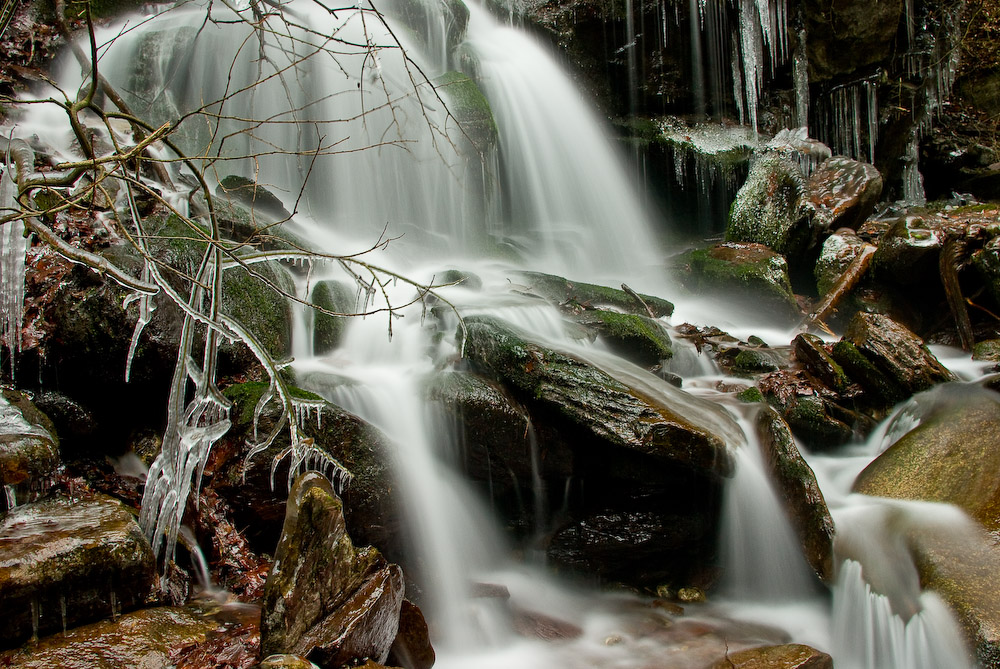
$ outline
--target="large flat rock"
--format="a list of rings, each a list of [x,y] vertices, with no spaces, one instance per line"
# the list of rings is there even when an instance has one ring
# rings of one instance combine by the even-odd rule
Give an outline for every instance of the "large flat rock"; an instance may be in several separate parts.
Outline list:
[[[96,494],[76,499],[58,497],[16,508],[0,521],[0,597],[4,613],[0,628],[0,643],[10,647],[33,635],[33,611],[37,616],[37,633],[42,634],[133,609],[143,604],[156,585],[155,560],[149,544],[132,515],[123,504],[107,496]]]

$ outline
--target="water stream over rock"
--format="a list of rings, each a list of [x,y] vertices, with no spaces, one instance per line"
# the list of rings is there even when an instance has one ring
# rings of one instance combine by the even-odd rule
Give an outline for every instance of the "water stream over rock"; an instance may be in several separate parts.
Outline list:
[[[298,384],[370,422],[386,434],[404,503],[409,565],[421,589],[441,667],[703,667],[741,648],[801,641],[833,655],[839,669],[900,669],[971,666],[955,622],[939,597],[921,591],[901,535],[870,527],[897,513],[906,530],[935,532],[963,515],[948,507],[945,521],[917,523],[906,503],[882,504],[849,492],[854,477],[878,452],[859,445],[856,457],[808,456],[838,525],[837,574],[831,598],[808,565],[768,475],[752,421],[754,408],[717,389],[724,377],[688,345],[675,342],[673,372],[683,376],[683,390],[612,353],[606,340],[585,341],[560,310],[543,301],[525,270],[544,271],[673,298],[673,282],[660,268],[665,250],[606,131],[551,54],[526,33],[498,22],[484,7],[471,4],[464,41],[449,45],[450,17],[427,19],[434,35],[405,38],[406,59],[394,39],[409,32],[394,19],[382,27],[359,7],[328,13],[311,3],[295,0],[282,7],[288,22],[261,37],[217,5],[208,23],[202,6],[171,10],[119,36],[116,27],[101,32],[103,72],[156,122],[206,106],[181,126],[187,151],[220,158],[203,162],[214,181],[234,173],[270,187],[292,217],[283,229],[321,253],[370,252],[363,260],[424,285],[443,284],[425,301],[411,283],[389,281],[364,296],[336,262],[313,262],[295,269],[296,295],[315,296],[319,284],[342,282],[353,308],[384,311],[349,319],[335,346],[316,346],[317,317],[300,312],[294,321],[292,370]],[[430,377],[451,372],[466,346],[483,346],[477,336],[497,321],[518,335],[524,376],[557,358],[651,428],[649,434],[606,437],[615,449],[586,456],[590,437],[555,395],[548,376],[521,395],[558,414],[565,442],[580,468],[559,473],[531,434],[530,477],[509,473],[530,523],[516,561],[500,515],[461,471],[462,435],[427,389]],[[724,485],[719,589],[703,604],[693,595],[682,618],[625,589],[613,594],[554,574],[548,545],[568,546],[573,537],[619,532],[599,522],[628,516],[652,535],[662,531],[646,522],[678,482],[681,470],[704,484],[706,509]],[[741,36],[748,119],[756,126],[757,95],[767,60],[786,56],[784,3],[742,1],[741,11],[752,14],[755,31]],[[784,344],[793,336],[785,326],[750,326],[726,306],[689,297],[672,317],[651,318],[667,331],[684,320],[751,332]],[[454,116],[473,99],[488,102],[485,139],[464,133]],[[612,508],[607,489],[640,480],[632,469],[661,467],[654,485],[642,480],[626,508]],[[666,432],[685,434],[684,453],[657,451]],[[584,508],[569,534],[556,532],[572,505]],[[713,553],[714,536],[689,550]],[[268,59],[255,58],[258,38],[265,40]],[[467,84],[482,90],[480,96],[454,92]],[[866,102],[859,91],[851,91],[855,111]],[[68,72],[64,86],[71,91],[80,81]],[[623,546],[644,537],[613,536]],[[248,118],[269,119],[254,128]],[[276,217],[260,208],[261,221]]]

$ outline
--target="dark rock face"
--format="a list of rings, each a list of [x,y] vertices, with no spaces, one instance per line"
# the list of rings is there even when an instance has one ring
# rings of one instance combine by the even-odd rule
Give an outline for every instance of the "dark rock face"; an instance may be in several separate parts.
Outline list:
[[[722,438],[714,431],[727,432],[725,420],[711,428],[694,425],[684,417],[699,414],[686,393],[636,389],[596,366],[529,341],[511,327],[493,318],[467,318],[466,354],[475,369],[501,385],[505,392],[492,391],[491,397],[513,397],[511,430],[515,432],[530,424],[536,437],[537,473],[553,507],[565,509],[552,526],[548,518],[535,518],[535,524],[552,531],[547,552],[556,564],[608,578],[646,584],[691,579],[697,571],[707,569],[712,557],[721,489],[719,477],[731,474],[733,465]],[[498,447],[489,436],[475,446],[484,450],[495,467],[508,460],[510,471],[523,472],[523,482],[533,481],[532,454],[525,432],[515,435],[518,453],[508,445]],[[466,440],[471,440],[470,418],[466,415]],[[523,523],[514,507],[512,522]],[[471,425],[487,422],[475,417]],[[494,415],[496,407],[481,415]]]
[[[316,473],[308,473],[298,478],[291,491],[285,525],[265,587],[261,621],[261,648],[264,655],[287,652],[304,656],[324,666],[337,667],[361,658],[371,658],[384,662],[397,633],[403,597],[403,576],[398,566],[386,563],[375,548],[356,549],[346,531],[341,502],[326,479]]]
[[[5,604],[5,618],[0,630],[0,642],[9,646],[26,639],[33,634],[33,609],[38,615],[38,630],[43,633],[61,630],[64,624],[62,612],[65,603],[66,625],[73,625],[138,607],[144,603],[156,584],[155,561],[149,544],[133,517],[120,502],[101,494],[74,500],[60,497],[15,508],[0,523],[0,598]]]
[[[0,653],[0,666],[16,666],[25,669],[128,669],[138,667],[158,669],[176,665],[172,654],[183,647],[204,642],[209,634],[218,628],[218,624],[208,620],[187,609],[171,607],[156,607],[129,613],[114,620],[108,620],[69,630],[66,634],[54,634],[35,644],[29,644],[17,650]]]
[[[904,10],[902,0],[892,0],[875,4],[856,0],[835,0],[829,3],[808,3],[803,5],[805,22],[808,33],[807,45],[810,82],[816,82],[855,72],[869,65],[888,59],[894,49],[901,16]]]
[[[807,561],[822,581],[829,582],[833,579],[833,548],[834,526],[830,513],[812,470],[802,457],[796,446],[789,427],[772,408],[762,408],[757,420],[757,426],[764,454],[785,509],[800,540]]]

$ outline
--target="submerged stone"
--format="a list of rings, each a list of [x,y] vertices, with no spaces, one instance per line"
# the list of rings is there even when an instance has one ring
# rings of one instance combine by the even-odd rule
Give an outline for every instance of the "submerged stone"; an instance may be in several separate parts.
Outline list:
[[[710,669],[833,669],[834,664],[831,656],[812,647],[800,644],[787,644],[778,646],[765,646],[727,653],[726,658],[715,663]]]
[[[78,499],[57,497],[15,508],[0,523],[0,601],[4,601],[4,618],[0,626],[0,642],[9,646],[24,640],[34,633],[49,633],[90,620],[114,615],[141,606],[151,594],[156,584],[155,562],[149,543],[131,514],[121,502],[103,495],[95,494]]]
[[[290,492],[285,524],[265,586],[261,618],[261,654],[290,653],[301,655],[324,666],[338,667],[364,658],[384,662],[397,633],[403,597],[403,576],[399,567],[385,562],[377,550],[370,547],[356,549],[346,531],[342,504],[327,479],[317,473],[306,473],[297,479]]]

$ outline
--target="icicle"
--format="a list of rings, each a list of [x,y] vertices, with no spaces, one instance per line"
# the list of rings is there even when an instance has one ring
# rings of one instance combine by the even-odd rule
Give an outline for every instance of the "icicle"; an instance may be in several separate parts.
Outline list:
[[[111,615],[112,621],[117,621],[119,614],[118,598],[113,588],[110,592]]]
[[[11,510],[17,506],[16,492],[14,486],[8,484],[3,486],[4,490],[5,497],[6,503],[6,509]]]
[[[808,132],[809,93],[808,62],[806,50],[806,31],[802,28],[798,33],[798,37],[793,60],[793,77],[796,99],[796,123],[798,127],[806,128],[807,134]]]
[[[65,596],[60,596],[60,607],[62,630],[63,635],[65,636],[67,632],[67,604]]]
[[[14,373],[16,355],[20,352],[24,289],[25,265],[25,256],[27,248],[27,240],[24,234],[24,226],[20,220],[9,220],[0,229],[0,341],[7,349],[10,355],[10,366],[12,378]],[[0,219],[16,214],[19,210],[16,198],[16,185],[14,181],[14,163],[8,151],[2,175],[0,175]]]
[[[40,605],[37,598],[33,598],[30,605],[32,624],[32,631],[31,642],[37,642],[38,640],[40,609]]]

